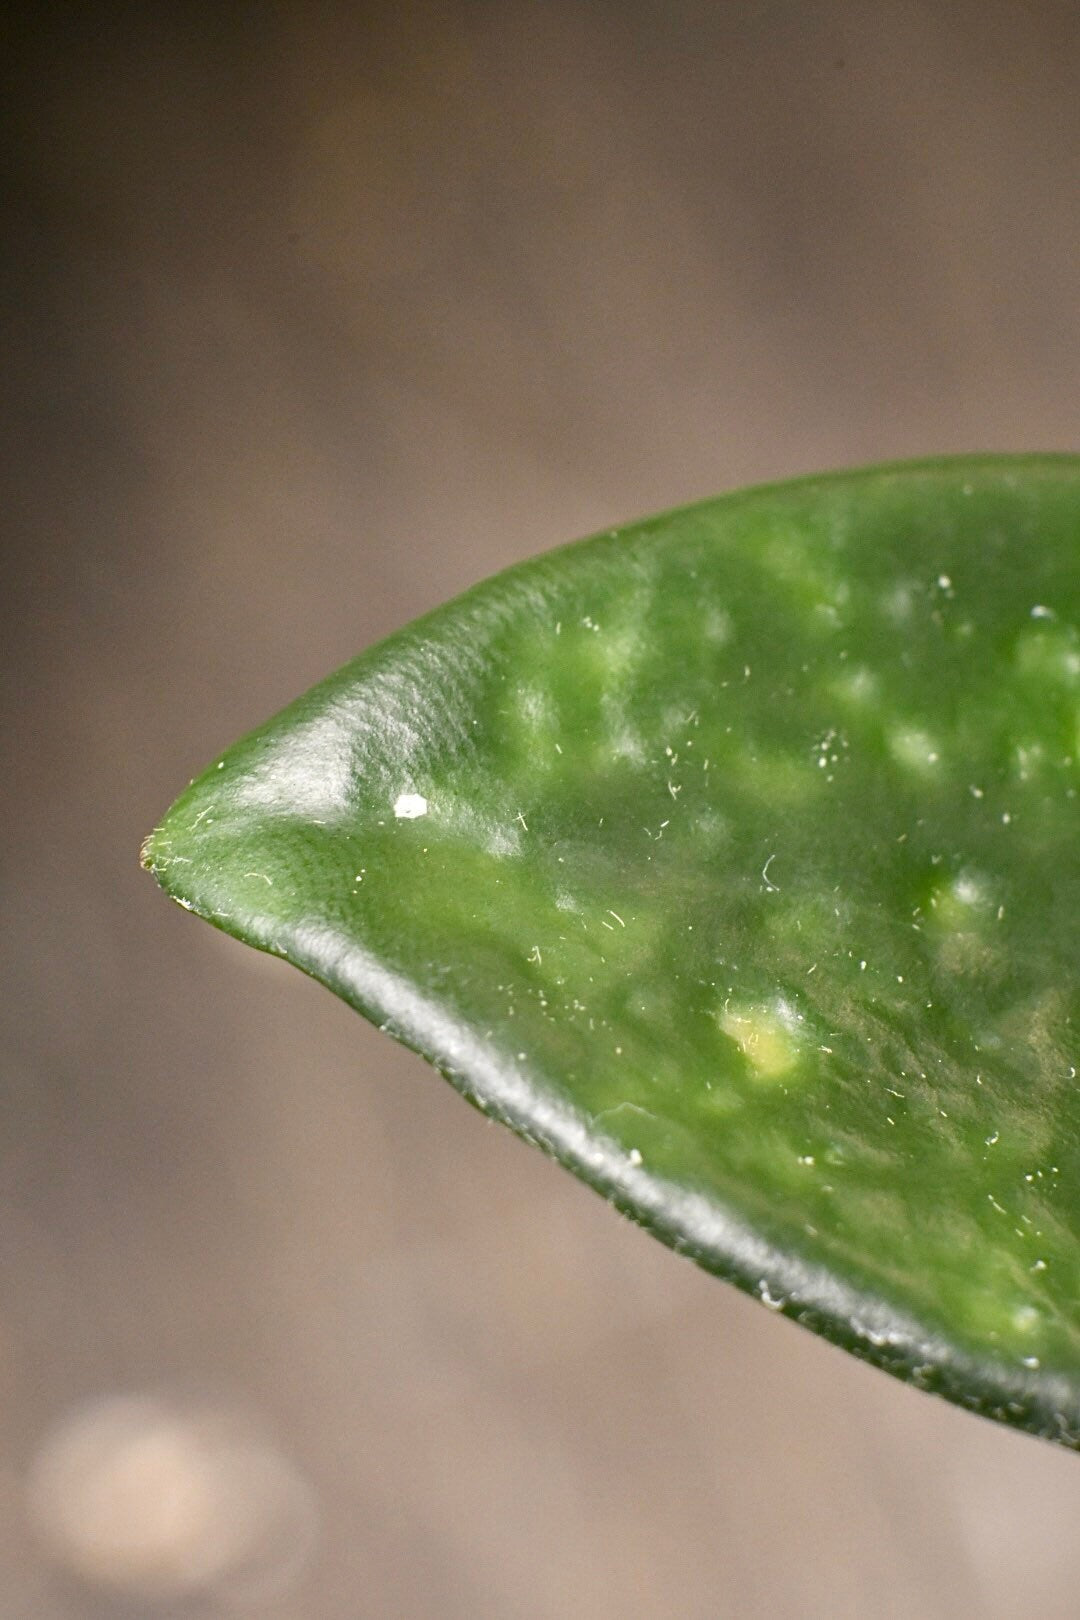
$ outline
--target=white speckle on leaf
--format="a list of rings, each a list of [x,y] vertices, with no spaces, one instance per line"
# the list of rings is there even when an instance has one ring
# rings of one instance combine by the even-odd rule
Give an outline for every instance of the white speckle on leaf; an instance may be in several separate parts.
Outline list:
[[[424,816],[428,813],[428,801],[424,796],[414,793],[403,793],[398,795],[393,805],[395,817],[399,819],[417,819]]]

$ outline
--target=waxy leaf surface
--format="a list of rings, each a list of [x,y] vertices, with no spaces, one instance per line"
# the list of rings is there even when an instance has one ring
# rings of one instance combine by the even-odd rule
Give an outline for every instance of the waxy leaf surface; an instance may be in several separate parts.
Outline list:
[[[1080,457],[995,457],[887,467],[750,490],[607,533],[509,570],[361,656],[229,751],[186,791],[148,841],[145,858],[168,893],[224,930],[294,962],[431,1061],[471,1100],[550,1152],[665,1241],[784,1313],[898,1375],[1003,1421],[1080,1445],[1080,842]]]

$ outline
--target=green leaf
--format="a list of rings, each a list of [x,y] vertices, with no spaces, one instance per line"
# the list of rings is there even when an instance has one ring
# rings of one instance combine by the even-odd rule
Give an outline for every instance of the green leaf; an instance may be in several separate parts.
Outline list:
[[[1078,998],[1080,669],[1080,457],[979,457],[881,468],[749,490],[610,532],[511,569],[369,651],[229,751],[184,793],[148,842],[144,858],[170,895],[229,933],[294,962],[437,1066],[467,1098],[555,1156],[669,1245],[861,1357],[989,1416],[1080,1446],[1080,1002]]]

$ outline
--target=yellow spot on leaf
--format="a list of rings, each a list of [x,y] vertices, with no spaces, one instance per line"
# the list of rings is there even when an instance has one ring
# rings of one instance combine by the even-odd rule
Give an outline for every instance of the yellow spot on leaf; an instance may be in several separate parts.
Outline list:
[[[736,1042],[757,1077],[764,1080],[776,1079],[789,1074],[797,1062],[799,1051],[794,1032],[795,1017],[783,1002],[774,1007],[758,1005],[735,1006],[729,1003],[719,1017],[720,1026],[724,1033]]]

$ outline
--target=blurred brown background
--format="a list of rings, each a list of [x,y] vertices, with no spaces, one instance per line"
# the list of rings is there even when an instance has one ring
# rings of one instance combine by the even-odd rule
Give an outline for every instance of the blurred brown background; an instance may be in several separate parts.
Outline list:
[[[0,1188],[0,1616],[6,1619],[256,1615],[271,1620],[564,1620],[1067,1619],[1080,1613],[1080,1461],[892,1384],[678,1261],[533,1152],[483,1122],[424,1068],[292,970],[237,947],[168,905],[137,867],[138,842],[179,788],[224,745],[365,645],[496,568],[588,530],[742,483],[859,461],[976,448],[1078,447],[1080,10],[1065,4],[484,3],[37,7],[0,23],[3,68],[4,684]]]

